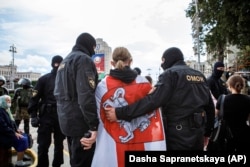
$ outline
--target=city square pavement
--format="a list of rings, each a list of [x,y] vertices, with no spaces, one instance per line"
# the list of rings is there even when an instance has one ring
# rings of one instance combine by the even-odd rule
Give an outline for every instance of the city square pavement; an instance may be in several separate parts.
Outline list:
[[[31,147],[32,153],[36,154],[34,155],[37,159],[37,128],[33,128],[30,124],[30,132],[32,136],[34,142],[33,143],[33,144],[32,149]],[[70,167],[69,160],[69,155],[67,143],[66,138],[64,141],[64,164],[60,167]],[[54,151],[53,136],[52,137],[52,142],[49,149],[49,159],[50,167],[52,167],[53,155]],[[22,131],[23,129],[23,123],[21,123],[19,127]],[[32,165],[32,167],[35,167],[35,165]]]

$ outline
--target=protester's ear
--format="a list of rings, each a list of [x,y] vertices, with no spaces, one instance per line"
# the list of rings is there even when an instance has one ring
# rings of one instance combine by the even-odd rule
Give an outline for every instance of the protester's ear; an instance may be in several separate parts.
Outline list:
[[[113,67],[115,67],[115,63],[116,62],[112,61],[110,62]]]

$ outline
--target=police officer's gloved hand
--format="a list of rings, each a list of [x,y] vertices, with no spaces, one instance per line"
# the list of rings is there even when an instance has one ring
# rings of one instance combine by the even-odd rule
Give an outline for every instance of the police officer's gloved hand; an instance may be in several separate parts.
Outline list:
[[[31,123],[32,127],[39,127],[39,118],[37,117],[32,117],[31,119]]]

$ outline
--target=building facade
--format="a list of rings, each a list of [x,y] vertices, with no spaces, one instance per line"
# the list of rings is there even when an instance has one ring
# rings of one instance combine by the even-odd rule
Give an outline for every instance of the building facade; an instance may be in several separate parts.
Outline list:
[[[99,79],[105,78],[104,77],[105,75],[109,73],[109,72],[112,67],[110,61],[111,63],[112,57],[112,48],[101,38],[97,38],[96,41],[97,44],[96,49],[95,51],[97,56],[95,60],[94,61],[97,67],[97,70],[99,74]],[[103,67],[98,67],[97,63],[101,61],[103,61]],[[102,58],[98,57],[98,55],[102,56]]]
[[[32,81],[37,81],[38,79],[41,75],[41,73],[33,72],[17,72],[17,66],[12,67],[12,65],[0,65],[0,75],[4,76],[7,82],[5,85],[6,88],[10,89],[14,89],[14,82],[18,81],[21,78],[27,78],[31,80]]]

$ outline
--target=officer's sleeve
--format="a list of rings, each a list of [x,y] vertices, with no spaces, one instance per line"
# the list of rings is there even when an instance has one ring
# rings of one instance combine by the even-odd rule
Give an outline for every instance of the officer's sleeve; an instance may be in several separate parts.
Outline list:
[[[96,131],[98,127],[99,122],[97,114],[97,109],[95,95],[95,91],[97,83],[98,77],[97,73],[96,68],[92,60],[88,57],[82,56],[82,60],[81,58],[77,65],[76,78],[76,85],[77,93],[78,103],[80,106],[83,115],[86,122],[91,130]]]
[[[31,116],[31,118],[37,117],[37,115],[39,107],[39,103],[41,96],[42,91],[43,93],[43,84],[41,78],[39,78],[36,85],[32,91],[32,97],[30,99],[28,107],[28,112]]]
[[[210,90],[212,94],[216,99],[217,101],[217,98],[215,96],[215,91],[214,93],[215,89],[214,83],[211,77],[210,76],[207,80],[207,83]]]
[[[205,107],[206,114],[207,120],[205,127],[205,132],[204,136],[209,137],[211,133],[212,132],[214,127],[215,113],[215,108],[211,94],[209,92],[209,102],[208,106]]]
[[[123,107],[119,107],[115,109],[117,118],[120,119],[129,121],[135,118],[145,114],[151,112],[155,109],[160,107],[164,105],[164,102],[169,101],[171,97],[173,89],[174,88],[171,88],[171,79],[170,75],[164,74],[159,77],[159,80],[155,86],[156,88],[153,93],[149,94],[143,98],[136,102],[130,105],[128,105]],[[164,82],[164,81],[168,81],[169,82]]]

